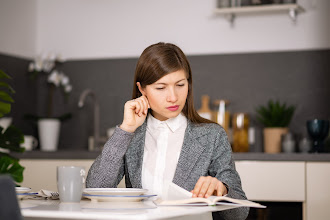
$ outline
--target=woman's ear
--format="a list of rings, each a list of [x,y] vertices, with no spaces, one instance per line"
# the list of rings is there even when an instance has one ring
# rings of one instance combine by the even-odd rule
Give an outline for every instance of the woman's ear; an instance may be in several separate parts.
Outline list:
[[[136,84],[139,90],[142,95],[146,96],[146,92],[144,90],[141,86],[140,82],[137,82]]]

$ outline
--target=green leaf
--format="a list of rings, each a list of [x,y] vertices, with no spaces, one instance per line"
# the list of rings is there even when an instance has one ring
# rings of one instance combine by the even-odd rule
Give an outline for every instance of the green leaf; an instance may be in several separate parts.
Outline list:
[[[17,128],[12,125],[6,129],[4,133],[1,132],[0,135],[0,147],[3,148],[8,149],[11,151],[20,152],[24,152],[25,148],[19,146],[24,142],[24,136],[22,132]]]
[[[295,106],[289,106],[288,107],[286,103],[281,104],[277,99],[277,101],[269,100],[266,105],[267,106],[260,106],[256,108],[256,114],[257,112],[256,118],[258,121],[266,127],[288,127],[289,124],[293,116],[295,110]]]
[[[5,78],[7,79],[11,79],[11,77],[5,73],[5,72],[0,69],[0,79]]]
[[[0,99],[4,100],[5,101],[13,103],[14,101],[9,94],[3,91],[0,91]]]
[[[0,87],[3,87],[8,89],[11,93],[15,93],[15,91],[8,83],[4,82],[0,82]]]
[[[25,168],[20,165],[18,160],[8,155],[3,155],[1,156],[0,157],[0,174],[8,174],[13,178],[15,182],[22,182],[23,180],[23,172]]]
[[[8,114],[11,110],[11,104],[9,103],[7,103],[0,101],[0,117],[3,117],[3,115]]]

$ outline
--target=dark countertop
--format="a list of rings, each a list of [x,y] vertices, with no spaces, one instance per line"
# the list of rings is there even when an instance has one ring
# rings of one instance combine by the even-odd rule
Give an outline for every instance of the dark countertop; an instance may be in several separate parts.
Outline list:
[[[268,154],[260,152],[250,152],[248,153],[233,153],[233,156],[236,161],[240,160],[259,161],[305,161],[326,162],[330,162],[330,153],[288,153]],[[20,153],[11,153],[11,155],[17,158],[22,159],[90,159],[94,160],[101,152],[77,151],[63,151],[51,152],[33,151],[28,152]]]

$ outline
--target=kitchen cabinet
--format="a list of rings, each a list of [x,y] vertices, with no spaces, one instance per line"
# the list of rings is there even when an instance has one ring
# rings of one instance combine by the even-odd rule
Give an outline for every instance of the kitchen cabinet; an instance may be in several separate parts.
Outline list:
[[[305,194],[305,162],[297,162],[251,161],[236,161],[236,168],[242,180],[242,187],[245,192],[248,199],[259,201],[271,201],[294,202],[304,202],[306,197]]]
[[[289,13],[290,18],[294,21],[295,21],[298,13],[304,12],[304,8],[297,4],[267,4],[267,5],[245,6],[238,7],[234,7],[216,8],[214,11],[214,13],[222,15],[226,17],[232,23],[233,23],[236,16],[236,15],[247,14],[268,13]]]
[[[25,168],[24,173],[24,179],[20,186],[30,187],[33,191],[37,191],[41,189],[45,189],[55,191],[57,191],[56,168],[58,166],[82,166],[86,169],[86,176],[91,166],[95,159],[77,159],[73,160],[63,159],[21,159],[20,164]],[[123,179],[117,187],[125,187],[125,183]]]
[[[94,160],[85,160],[87,159],[79,160],[60,160],[38,159],[39,160],[31,159],[20,159],[20,163],[25,169],[23,175],[24,175],[24,179],[21,185],[25,187],[30,187],[33,191],[37,191],[41,189],[45,189],[55,191],[57,191],[56,168],[58,166],[81,166],[85,167],[86,174]]]
[[[303,206],[303,214],[304,220],[323,219],[327,219],[330,215],[330,210],[328,206],[330,203],[330,189],[329,185],[330,179],[330,162],[290,161],[268,161],[246,160],[236,160],[235,164],[242,181],[242,186],[248,198],[255,201],[284,202],[302,202]],[[37,191],[41,189],[45,189],[57,191],[56,180],[56,166],[84,166],[87,172],[95,159],[21,159],[20,162],[25,167],[24,174],[24,180],[21,185],[27,187],[31,187],[33,191]],[[117,187],[125,187],[124,179]]]
[[[308,162],[306,166],[306,171],[307,179],[306,183],[307,187],[306,193],[307,191],[306,209],[307,219],[310,220],[312,219],[325,220],[329,219],[330,215],[330,210],[329,206],[330,202],[330,162]]]

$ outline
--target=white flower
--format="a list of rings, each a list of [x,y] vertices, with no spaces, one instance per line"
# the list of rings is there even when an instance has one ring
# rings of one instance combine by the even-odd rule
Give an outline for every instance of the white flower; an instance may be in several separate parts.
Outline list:
[[[49,53],[47,57],[47,60],[51,61],[55,61],[56,59],[56,54],[54,53]]]
[[[42,54],[41,56],[36,57],[34,61],[29,64],[28,69],[29,72],[42,72],[47,74],[47,82],[57,87],[61,87],[62,90],[63,88],[63,92],[67,94],[71,92],[72,90],[72,85],[70,84],[70,80],[68,76],[61,71],[56,68],[56,64],[59,62],[63,62],[64,60],[61,54],[50,53],[46,54]]]
[[[59,62],[64,62],[65,60],[63,56],[61,55],[63,54],[59,54],[56,56],[56,60]]]
[[[72,90],[72,86],[69,84],[68,84],[64,86],[64,89],[65,93],[70,93]]]
[[[50,60],[47,60],[43,62],[43,68],[44,72],[49,72],[54,68],[55,64],[54,62]]]
[[[34,71],[35,67],[33,62],[32,61],[29,65],[28,70],[30,72]]]
[[[48,78],[48,82],[51,83],[53,83],[57,88],[60,84],[61,78],[61,74],[56,70],[53,70],[49,76]]]
[[[36,71],[40,72],[43,68],[43,63],[42,59],[36,59],[35,62],[35,66],[34,64],[35,70]]]
[[[64,74],[63,74],[61,79],[61,83],[63,86],[68,85],[70,80],[69,81],[69,77]]]

